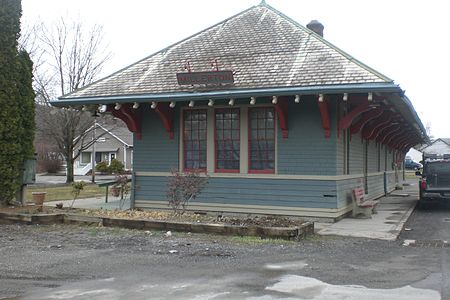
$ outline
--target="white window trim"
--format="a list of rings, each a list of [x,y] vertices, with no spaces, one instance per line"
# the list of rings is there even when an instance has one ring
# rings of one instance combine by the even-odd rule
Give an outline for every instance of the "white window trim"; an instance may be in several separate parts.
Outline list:
[[[274,107],[267,104],[258,104],[252,105],[238,104],[233,106],[225,105],[214,105],[213,107],[205,106],[200,106],[192,108],[186,107],[182,107],[180,110],[179,121],[179,128],[180,132],[179,137],[179,170],[184,171],[184,143],[183,138],[184,130],[183,126],[184,122],[184,110],[193,110],[198,109],[207,110],[207,167],[206,169],[209,174],[216,174],[215,167],[215,117],[214,113],[215,109],[232,108],[239,108],[240,120],[240,169],[238,174],[248,174],[249,169],[248,154],[248,148],[249,144],[248,139],[249,122],[248,117],[248,111],[250,108],[265,107]],[[273,174],[278,174],[278,117],[275,108],[274,108],[275,136],[275,161],[274,165],[275,169]],[[217,174],[222,174],[220,171]]]

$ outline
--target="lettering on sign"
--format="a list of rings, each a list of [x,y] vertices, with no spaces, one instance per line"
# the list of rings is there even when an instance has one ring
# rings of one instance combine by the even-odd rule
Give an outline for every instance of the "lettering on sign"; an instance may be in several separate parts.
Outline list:
[[[233,71],[211,71],[209,72],[198,72],[178,73],[176,74],[178,83],[180,85],[186,85],[209,84],[229,84],[234,82]]]

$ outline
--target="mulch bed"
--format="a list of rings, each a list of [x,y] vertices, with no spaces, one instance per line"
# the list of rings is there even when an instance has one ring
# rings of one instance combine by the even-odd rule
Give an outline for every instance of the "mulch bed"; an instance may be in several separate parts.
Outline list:
[[[141,220],[145,219],[172,222],[183,222],[200,223],[219,224],[245,226],[280,227],[294,227],[299,226],[305,222],[299,218],[291,218],[279,216],[226,216],[207,214],[198,214],[187,212],[183,214],[176,214],[170,211],[149,211],[133,210],[127,211],[95,209],[95,210],[72,208],[64,208],[60,209],[51,207],[44,206],[41,212],[34,204],[22,207],[16,207],[12,206],[0,208],[0,212],[7,213],[37,214],[41,213],[46,214],[52,214],[68,213],[89,216],[115,218],[137,220]]]

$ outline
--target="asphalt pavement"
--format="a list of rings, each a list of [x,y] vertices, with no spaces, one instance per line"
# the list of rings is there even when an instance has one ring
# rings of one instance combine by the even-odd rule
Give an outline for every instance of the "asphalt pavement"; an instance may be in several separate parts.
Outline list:
[[[334,224],[325,225],[320,230],[330,229],[329,234],[312,237],[300,242],[267,241],[250,238],[235,238],[207,235],[130,230],[114,228],[69,226],[31,226],[1,225],[0,238],[0,298],[35,299],[248,299],[315,299],[392,299],[419,300],[450,299],[450,249],[445,242],[450,233],[450,209],[441,206],[419,211],[413,209],[417,197],[414,185],[380,200],[379,214],[370,219],[345,219]],[[359,228],[360,233],[367,232],[367,222],[374,232],[379,227],[385,228],[380,232],[394,231],[396,238],[355,237],[355,230],[349,232],[349,227]],[[340,227],[342,235],[334,233]],[[346,225],[338,225],[344,221]]]

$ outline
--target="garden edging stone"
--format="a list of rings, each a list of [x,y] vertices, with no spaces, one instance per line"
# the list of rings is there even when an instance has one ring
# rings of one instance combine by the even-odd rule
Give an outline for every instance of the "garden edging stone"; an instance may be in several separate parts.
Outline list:
[[[293,227],[267,227],[255,225],[246,226],[222,224],[197,223],[165,221],[156,220],[115,218],[92,216],[85,216],[80,214],[62,213],[36,214],[29,214],[19,213],[15,214],[7,213],[0,213],[0,224],[5,224],[24,223],[29,225],[40,224],[44,225],[55,224],[101,225],[107,227],[120,227],[129,229],[150,230],[165,230],[185,232],[226,235],[245,236],[258,236],[264,238],[273,238],[291,240],[295,240],[302,239],[314,233],[314,223],[310,222],[305,222],[299,226]]]

